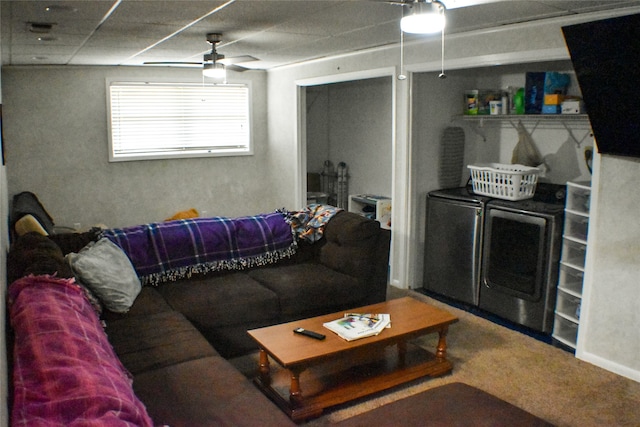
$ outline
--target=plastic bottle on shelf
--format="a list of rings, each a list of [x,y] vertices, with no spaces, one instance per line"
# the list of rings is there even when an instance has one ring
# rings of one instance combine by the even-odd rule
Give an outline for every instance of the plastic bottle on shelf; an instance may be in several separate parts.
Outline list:
[[[524,88],[519,88],[514,95],[514,103],[515,113],[518,114],[524,114],[525,112],[524,97]]]
[[[502,92],[501,103],[501,114],[506,115],[510,113],[509,98],[507,90]]]

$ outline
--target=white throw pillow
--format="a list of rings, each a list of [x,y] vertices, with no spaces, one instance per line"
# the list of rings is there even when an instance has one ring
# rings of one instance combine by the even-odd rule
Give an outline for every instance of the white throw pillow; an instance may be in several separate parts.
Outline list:
[[[101,301],[106,308],[114,312],[121,313],[127,312],[141,291],[141,283],[131,262],[125,253],[114,243],[105,237],[86,246],[77,253],[71,253],[66,256],[77,280],[91,290]]]

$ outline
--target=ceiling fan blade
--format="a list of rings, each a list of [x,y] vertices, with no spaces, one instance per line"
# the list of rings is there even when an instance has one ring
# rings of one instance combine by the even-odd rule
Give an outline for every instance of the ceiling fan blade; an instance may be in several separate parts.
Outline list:
[[[447,10],[466,7],[475,6],[483,4],[494,3],[498,3],[507,0],[438,0],[443,4]]]
[[[219,60],[216,62],[219,62],[226,66],[231,65],[238,64],[246,62],[258,61],[259,59],[249,55],[241,55],[243,56],[238,56],[226,58],[226,57]]]
[[[225,65],[225,69],[230,71],[239,72],[243,72],[249,70],[248,68],[233,64],[228,64],[230,65]]]
[[[194,65],[202,66],[204,62],[182,62],[178,61],[174,62],[170,61],[149,61],[142,63],[145,65],[171,65],[192,66],[196,66]]]
[[[169,66],[193,67],[197,66],[202,68],[208,64],[212,65],[219,63],[225,66],[228,70],[240,72],[246,71],[249,68],[237,65],[236,64],[259,61],[259,59],[249,55],[242,55],[226,58],[225,55],[217,52],[216,46],[221,40],[221,33],[207,33],[207,40],[211,45],[211,53],[205,53],[201,62],[177,61],[147,61],[142,64],[146,65]]]
[[[472,6],[490,3],[495,3],[507,0],[432,0],[438,2],[444,5],[446,10]],[[400,6],[408,6],[415,2],[415,0],[370,0],[373,1],[377,1],[393,5]],[[422,2],[428,2],[431,0],[422,0]]]

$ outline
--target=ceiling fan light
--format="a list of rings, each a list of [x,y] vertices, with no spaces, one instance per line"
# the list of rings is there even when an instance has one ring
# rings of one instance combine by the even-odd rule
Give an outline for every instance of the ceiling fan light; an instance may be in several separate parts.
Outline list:
[[[202,71],[203,76],[209,78],[219,81],[224,82],[226,79],[226,71],[224,65],[220,63],[213,63],[211,64],[205,64]]]
[[[420,2],[416,2],[410,6],[408,14],[402,17],[401,22],[401,28],[403,32],[417,34],[428,34],[440,32],[445,28],[445,22],[444,9],[439,3],[433,2],[428,3]]]

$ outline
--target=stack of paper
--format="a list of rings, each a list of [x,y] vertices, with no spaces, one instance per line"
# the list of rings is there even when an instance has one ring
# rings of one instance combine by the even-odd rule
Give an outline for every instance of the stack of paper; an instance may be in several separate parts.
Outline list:
[[[345,313],[344,317],[330,322],[324,323],[323,326],[328,329],[337,334],[345,340],[350,341],[379,334],[384,329],[391,326],[390,321],[390,314],[352,313]]]

